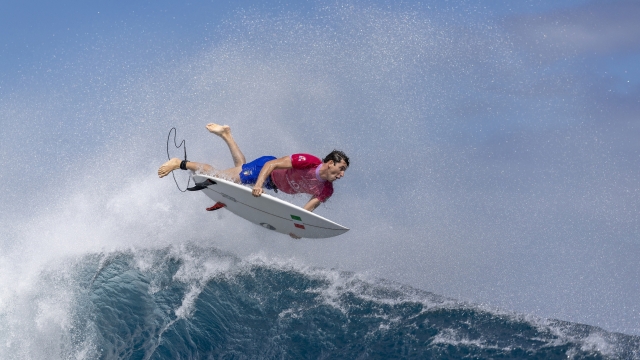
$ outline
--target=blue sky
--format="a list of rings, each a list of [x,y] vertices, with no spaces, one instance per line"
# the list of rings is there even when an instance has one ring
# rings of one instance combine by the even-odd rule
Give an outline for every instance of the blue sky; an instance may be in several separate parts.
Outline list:
[[[37,238],[40,233],[88,252],[136,243],[143,246],[177,244],[190,223],[207,224],[189,234],[192,242],[214,232],[232,240],[215,239],[212,245],[243,255],[259,252],[321,266],[366,272],[448,296],[531,314],[598,325],[610,330],[640,335],[639,244],[640,176],[640,44],[639,5],[632,1],[486,1],[376,2],[124,2],[63,2],[32,1],[0,5],[0,117],[3,128],[1,149],[3,218],[10,226],[3,245],[5,253],[31,241],[46,248]],[[347,235],[332,241],[295,243],[258,232],[235,230],[222,224],[242,225],[229,216],[215,222],[187,206],[207,206],[205,197],[181,197],[170,182],[155,179],[154,171],[164,159],[166,133],[172,125],[186,138],[192,158],[228,167],[227,149],[207,136],[203,126],[212,119],[230,124],[247,157],[305,151],[321,154],[338,146],[351,155],[353,166],[336,187],[336,197],[318,212],[353,228]],[[153,241],[127,237],[142,233],[159,237]],[[102,230],[88,241],[86,225]],[[84,197],[106,206],[85,206]]]

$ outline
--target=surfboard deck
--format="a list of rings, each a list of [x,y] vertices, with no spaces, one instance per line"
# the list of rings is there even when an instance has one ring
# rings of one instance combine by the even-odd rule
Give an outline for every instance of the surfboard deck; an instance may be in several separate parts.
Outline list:
[[[205,187],[201,191],[205,193],[211,200],[225,204],[226,209],[239,216],[264,228],[286,234],[293,234],[302,238],[326,238],[340,235],[348,231],[349,229],[330,220],[287,202],[265,193],[258,197],[253,197],[251,188],[218,178],[199,174],[193,176],[195,183]],[[225,211],[221,209],[216,211]]]

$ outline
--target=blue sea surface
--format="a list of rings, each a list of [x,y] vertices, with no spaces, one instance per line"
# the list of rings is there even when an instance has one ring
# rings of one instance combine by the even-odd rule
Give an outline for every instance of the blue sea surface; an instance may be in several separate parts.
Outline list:
[[[41,296],[33,298],[34,309],[51,310],[53,315],[65,308],[66,320],[42,343],[16,340],[4,348],[3,359],[39,357],[73,359],[356,359],[640,359],[640,337],[608,332],[596,327],[521,315],[457,301],[396,283],[369,278],[360,274],[310,267],[288,260],[279,261],[255,255],[242,259],[214,248],[186,245],[155,249],[138,249],[81,255],[51,268],[40,275]],[[47,329],[47,317],[41,315],[38,326]]]

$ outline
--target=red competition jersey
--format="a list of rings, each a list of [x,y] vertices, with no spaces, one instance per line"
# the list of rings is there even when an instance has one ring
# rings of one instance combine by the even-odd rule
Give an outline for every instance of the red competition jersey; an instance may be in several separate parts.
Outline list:
[[[322,163],[321,159],[309,154],[294,154],[290,156],[292,164],[292,169],[276,169],[271,174],[272,180],[279,190],[289,194],[306,193],[312,195],[322,202],[325,202],[333,193],[333,188],[332,183],[321,179],[319,173]]]

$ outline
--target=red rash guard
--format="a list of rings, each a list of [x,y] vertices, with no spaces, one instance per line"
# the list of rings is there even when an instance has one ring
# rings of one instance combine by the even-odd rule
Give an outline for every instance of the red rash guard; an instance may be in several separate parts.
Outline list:
[[[322,202],[325,202],[333,193],[333,188],[332,183],[321,179],[319,173],[322,162],[319,158],[308,154],[291,154],[292,169],[276,169],[271,174],[272,180],[279,190],[289,194],[306,193],[312,195]]]

